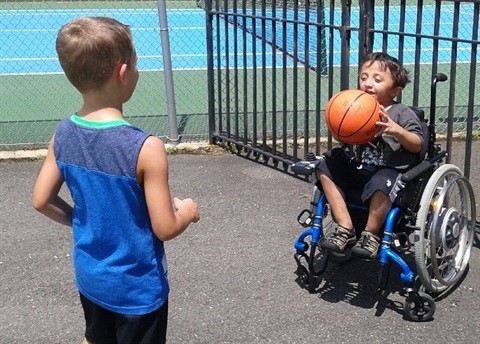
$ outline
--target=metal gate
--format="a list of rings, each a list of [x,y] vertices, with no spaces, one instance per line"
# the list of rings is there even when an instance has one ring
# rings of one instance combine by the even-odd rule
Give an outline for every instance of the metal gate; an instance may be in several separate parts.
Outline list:
[[[464,171],[468,178],[470,172],[471,140],[477,137],[480,130],[480,109],[476,88],[477,83],[479,14],[480,1],[409,1],[405,0],[376,2],[372,0],[357,1],[289,0],[206,0],[202,5],[206,11],[207,28],[209,131],[211,142],[230,145],[237,153],[288,172],[292,163],[305,157],[308,152],[319,154],[333,145],[324,123],[323,110],[330,97],[340,90],[357,87],[358,66],[367,52],[384,51],[398,58],[410,72],[412,83],[406,87],[399,100],[408,105],[420,106],[428,112],[430,108],[430,81],[435,72],[442,72],[449,77],[448,82],[439,86],[436,105],[436,129],[448,152],[452,151],[452,140],[457,136],[464,139]]]

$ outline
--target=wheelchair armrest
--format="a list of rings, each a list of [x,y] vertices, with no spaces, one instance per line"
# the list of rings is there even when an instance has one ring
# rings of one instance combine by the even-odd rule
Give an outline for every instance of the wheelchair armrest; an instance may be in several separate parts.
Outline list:
[[[324,157],[316,157],[316,159],[311,161],[304,160],[300,161],[297,162],[291,165],[291,169],[295,174],[308,176],[314,173],[319,163],[323,161]]]
[[[401,178],[402,182],[407,183],[413,180],[423,173],[430,169],[431,168],[433,168],[433,164],[429,161],[425,160],[419,164],[414,167],[403,174]]]

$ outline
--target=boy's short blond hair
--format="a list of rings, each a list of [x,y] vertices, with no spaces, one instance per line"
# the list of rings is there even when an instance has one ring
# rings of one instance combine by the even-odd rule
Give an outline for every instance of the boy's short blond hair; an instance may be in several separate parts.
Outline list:
[[[129,27],[112,18],[102,17],[83,17],[72,20],[60,29],[56,42],[56,49],[60,63],[69,81],[81,92],[100,88],[111,76],[117,63],[124,63],[129,64],[135,53],[132,34]]]

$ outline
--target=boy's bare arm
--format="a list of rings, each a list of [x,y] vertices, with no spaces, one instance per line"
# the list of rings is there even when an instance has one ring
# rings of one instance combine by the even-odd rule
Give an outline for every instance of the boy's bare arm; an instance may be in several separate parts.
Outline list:
[[[68,226],[72,226],[72,206],[62,199],[58,194],[63,184],[63,182],[55,160],[53,149],[53,137],[49,145],[47,156],[38,177],[34,188],[32,200],[35,209],[48,217],[61,224]]]
[[[160,240],[165,241],[172,239],[181,234],[188,226],[192,222],[197,222],[199,218],[198,208],[195,202],[188,198],[184,200],[174,199],[171,198],[168,180],[168,165],[167,156],[163,142],[158,138],[151,136],[145,142],[140,153],[137,168],[137,179],[144,188],[149,213],[153,229],[155,234]]]

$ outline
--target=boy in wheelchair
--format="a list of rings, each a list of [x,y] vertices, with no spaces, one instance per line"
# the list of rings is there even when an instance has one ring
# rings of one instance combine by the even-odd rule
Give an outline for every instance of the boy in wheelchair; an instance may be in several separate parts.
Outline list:
[[[427,144],[427,139],[419,118],[412,109],[394,100],[409,82],[407,70],[394,58],[384,53],[373,53],[368,55],[363,62],[359,77],[360,89],[375,96],[380,105],[380,120],[377,124],[381,129],[373,141],[359,146],[344,145],[333,150],[317,168],[317,177],[321,187],[331,207],[336,224],[335,231],[320,244],[323,248],[336,252],[342,252],[351,246],[351,254],[363,258],[372,259],[377,257],[381,241],[381,228],[398,193],[404,186],[400,179],[402,173],[419,162]],[[361,201],[368,206],[368,218],[359,240],[347,207],[346,199],[354,189],[361,190]]]

